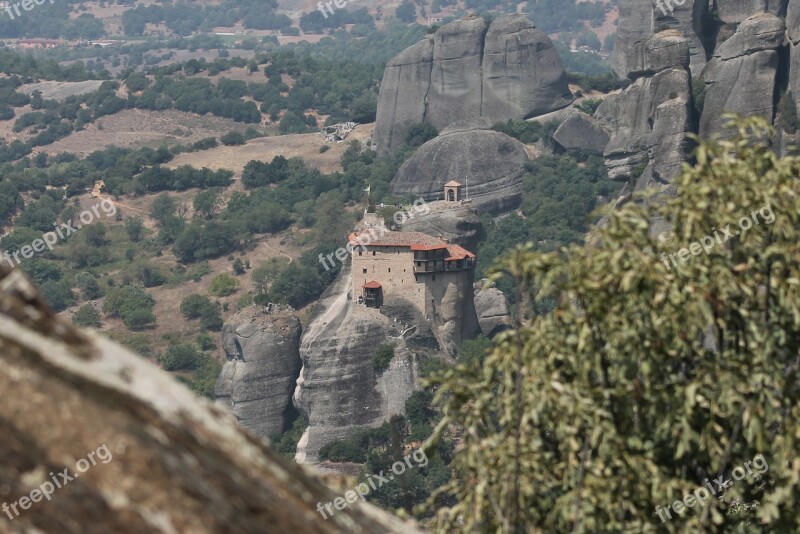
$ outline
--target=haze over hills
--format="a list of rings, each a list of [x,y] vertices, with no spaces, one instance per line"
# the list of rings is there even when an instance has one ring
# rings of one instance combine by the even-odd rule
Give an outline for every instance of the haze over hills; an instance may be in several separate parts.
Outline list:
[[[118,461],[25,513],[0,513],[3,530],[77,531],[92,521],[108,530],[126,519],[162,531],[269,531],[277,524],[302,532],[333,531],[733,531],[750,526],[783,532],[800,526],[796,495],[796,357],[800,347],[797,276],[800,68],[800,1],[758,4],[734,0],[676,5],[635,2],[390,1],[336,5],[324,16],[310,0],[47,3],[0,20],[0,250],[5,251],[0,289],[0,382],[14,395],[34,396],[35,403],[9,402],[0,420],[14,438],[0,448],[0,493],[19,506],[36,477],[83,453],[70,444],[68,423],[87,452],[107,442]],[[693,510],[684,496],[720,476],[737,482]],[[42,415],[48,392],[73,409],[63,422]],[[176,502],[165,501],[171,476],[180,482]]]

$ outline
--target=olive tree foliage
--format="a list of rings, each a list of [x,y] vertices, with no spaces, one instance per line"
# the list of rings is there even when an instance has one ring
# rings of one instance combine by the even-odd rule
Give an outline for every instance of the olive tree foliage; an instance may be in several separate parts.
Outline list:
[[[438,509],[437,522],[440,531],[645,532],[742,532],[752,529],[780,532],[800,532],[800,414],[798,377],[800,358],[800,158],[779,159],[764,143],[774,131],[759,117],[731,121],[732,138],[701,143],[696,152],[696,164],[676,178],[677,197],[653,202],[632,202],[608,214],[605,226],[591,229],[585,245],[572,245],[546,254],[520,246],[495,267],[494,277],[508,276],[515,280],[522,310],[515,329],[499,334],[482,364],[462,364],[433,379],[444,416],[426,447],[450,427],[462,428],[462,442],[452,463],[454,478],[437,496],[450,495],[455,505]],[[720,499],[711,498],[663,523],[655,512],[721,476],[731,480],[731,470],[751,460],[762,453],[770,469],[759,478],[752,475],[732,484]],[[739,220],[769,205],[775,217],[770,225],[759,215],[760,223],[719,245],[668,268],[661,258],[727,226],[739,232]],[[534,304],[555,297],[557,307],[548,314],[533,315]],[[657,220],[671,222],[672,234],[656,236],[651,229]]]

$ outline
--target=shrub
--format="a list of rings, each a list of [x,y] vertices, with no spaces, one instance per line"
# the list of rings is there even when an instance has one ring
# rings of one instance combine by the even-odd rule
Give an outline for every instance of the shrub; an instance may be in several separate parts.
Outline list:
[[[227,296],[233,294],[236,290],[240,282],[225,272],[213,278],[209,290],[210,294],[217,296]]]
[[[376,373],[379,374],[387,370],[394,355],[394,344],[383,344],[379,346],[373,359],[373,367]]]
[[[101,326],[100,315],[98,311],[90,304],[86,304],[79,309],[72,317],[72,321],[76,326],[85,327],[93,327],[97,328]]]
[[[223,144],[227,146],[241,145],[245,144],[246,140],[245,136],[240,132],[236,131],[232,131],[223,135],[220,139]]]
[[[191,294],[183,299],[180,305],[181,312],[186,319],[195,319],[200,317],[204,309],[215,306],[207,297],[197,294]]]
[[[158,359],[166,371],[192,370],[198,367],[202,359],[202,355],[193,344],[176,344],[168,347],[164,354]]]

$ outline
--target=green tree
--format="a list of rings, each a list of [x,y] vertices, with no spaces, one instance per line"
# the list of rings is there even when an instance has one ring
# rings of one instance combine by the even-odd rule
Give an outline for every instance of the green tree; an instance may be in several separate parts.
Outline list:
[[[387,370],[391,361],[394,356],[394,344],[381,344],[378,348],[373,359],[373,367],[376,373],[379,374]]]
[[[800,238],[800,158],[778,159],[768,143],[774,132],[761,116],[737,120],[732,139],[702,143],[696,151],[696,164],[674,180],[678,196],[657,202],[631,202],[608,214],[606,224],[589,232],[586,245],[575,244],[547,253],[519,247],[497,266],[497,276],[512,277],[521,297],[514,332],[500,336],[482,366],[460,366],[433,380],[444,414],[435,436],[454,425],[465,430],[453,463],[454,477],[446,489],[456,503],[438,510],[438,527],[443,530],[512,532],[520,528],[545,532],[590,531],[736,532],[753,530],[792,532],[800,530],[795,459],[800,455],[797,355],[800,351],[800,273],[797,244]],[[751,464],[761,454],[769,471],[758,478],[753,473],[726,489],[724,496],[662,522],[657,511],[719,476],[730,481],[732,468]],[[557,304],[550,313],[533,314],[536,301],[553,297]],[[652,235],[652,225],[662,220],[671,224],[671,234]],[[738,235],[720,243],[716,239],[729,224]]]
[[[145,229],[144,224],[141,218],[137,217],[128,217],[125,221],[125,229],[131,242],[136,242],[140,241]]]
[[[86,304],[79,309],[72,317],[72,321],[76,326],[85,327],[91,327],[98,328],[101,326],[100,313],[90,304]]]
[[[196,369],[202,360],[202,355],[193,344],[175,344],[168,347],[164,354],[158,359],[166,371],[179,371]]]
[[[209,293],[216,296],[228,296],[235,292],[240,282],[225,272],[213,278],[209,289]]]
[[[161,193],[153,202],[151,206],[150,216],[161,226],[164,226],[166,222],[169,218],[174,216],[176,209],[175,201],[166,193]]]

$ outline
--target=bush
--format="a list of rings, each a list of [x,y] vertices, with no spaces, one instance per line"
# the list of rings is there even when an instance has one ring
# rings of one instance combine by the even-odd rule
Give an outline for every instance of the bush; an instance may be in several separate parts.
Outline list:
[[[210,294],[221,297],[230,295],[234,293],[240,282],[225,272],[213,278],[209,290]]]
[[[241,132],[235,131],[231,131],[231,132],[224,134],[220,139],[223,144],[227,146],[241,145],[245,144],[246,140],[245,136]]]
[[[158,359],[166,371],[171,371],[192,370],[197,368],[202,360],[202,355],[193,344],[176,344],[168,347],[165,353]]]
[[[90,304],[86,304],[79,309],[72,317],[72,321],[76,326],[85,327],[92,327],[97,328],[101,326],[100,315],[98,311]]]
[[[210,307],[214,307],[213,303],[207,297],[197,294],[192,294],[183,299],[180,305],[181,312],[186,319],[198,319],[202,314],[203,310]]]
[[[378,348],[373,360],[373,367],[376,373],[379,374],[383,372],[389,368],[389,365],[394,355],[394,344],[383,344]]]

